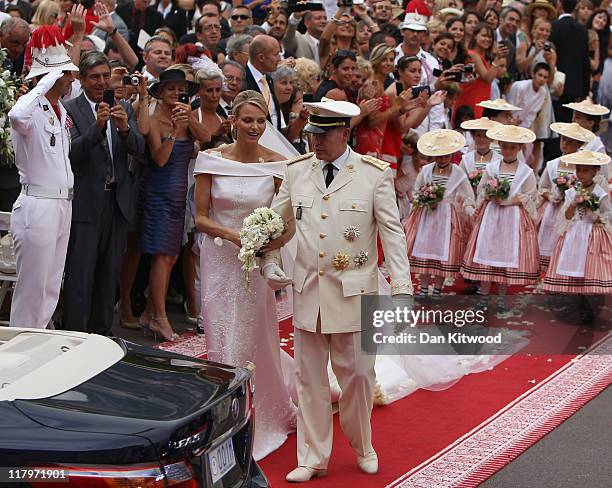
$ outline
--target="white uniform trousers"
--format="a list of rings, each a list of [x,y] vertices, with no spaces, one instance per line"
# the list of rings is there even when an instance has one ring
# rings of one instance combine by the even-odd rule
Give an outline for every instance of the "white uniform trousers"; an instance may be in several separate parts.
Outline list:
[[[46,328],[52,317],[58,302],[65,262],[71,224],[72,202],[68,200],[39,198],[21,194],[13,206],[10,230],[15,243],[17,279],[12,299],[10,325],[14,327]]]
[[[298,465],[319,469],[326,469],[332,451],[333,429],[333,419],[329,380],[327,368],[329,358],[342,392],[339,402],[340,424],[357,456],[366,456],[374,452],[371,440],[371,427],[370,422],[375,384],[375,355],[368,355],[361,350],[361,332],[322,334],[318,332],[310,332],[294,328],[294,350],[298,401],[297,434]]]

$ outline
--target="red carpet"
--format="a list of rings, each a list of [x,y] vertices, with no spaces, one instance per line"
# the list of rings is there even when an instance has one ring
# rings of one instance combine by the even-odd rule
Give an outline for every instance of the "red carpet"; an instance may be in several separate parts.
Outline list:
[[[565,355],[515,355],[489,371],[468,375],[448,390],[437,392],[420,390],[388,406],[375,407],[372,415],[373,441],[379,457],[380,471],[374,476],[362,474],[357,467],[352,450],[340,429],[337,415],[334,420],[334,446],[327,477],[310,481],[311,486],[346,488],[392,487],[397,488],[415,487],[430,488],[476,486],[511,461],[570,416],[612,382],[612,333],[606,336],[604,332],[592,332],[591,339],[604,337],[588,354],[577,357]],[[284,481],[286,473],[296,466],[296,436],[291,434],[284,446],[259,462],[273,487],[291,486]],[[176,344],[164,344],[162,348],[201,358],[206,354],[205,342],[202,336],[188,336]],[[293,354],[291,318],[280,323],[281,346]],[[279,315],[286,307],[279,302]],[[532,342],[540,342],[544,337],[538,336]],[[546,332],[547,326],[538,330]]]

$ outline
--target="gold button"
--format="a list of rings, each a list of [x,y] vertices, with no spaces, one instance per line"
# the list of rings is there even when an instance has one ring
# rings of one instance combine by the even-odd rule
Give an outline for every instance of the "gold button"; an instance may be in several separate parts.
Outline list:
[[[326,237],[326,234],[324,233],[320,233],[320,238],[322,239]]]
[[[323,198],[323,200],[328,200],[329,199],[329,195],[324,195]]]
[[[319,257],[325,257],[325,252],[321,251],[319,253]]]
[[[321,218],[324,219],[325,219],[329,216],[326,214],[321,214]]]
[[[357,205],[355,204],[353,204],[351,205],[352,209],[356,209],[357,207]]]
[[[320,270],[319,273],[320,276],[323,276],[324,275],[324,271],[322,270]]]

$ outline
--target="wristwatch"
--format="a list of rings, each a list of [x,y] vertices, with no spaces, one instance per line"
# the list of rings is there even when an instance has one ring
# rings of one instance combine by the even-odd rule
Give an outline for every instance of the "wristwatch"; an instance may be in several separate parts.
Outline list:
[[[176,136],[175,136],[171,134],[168,135],[163,138],[163,141],[167,140],[176,141]]]

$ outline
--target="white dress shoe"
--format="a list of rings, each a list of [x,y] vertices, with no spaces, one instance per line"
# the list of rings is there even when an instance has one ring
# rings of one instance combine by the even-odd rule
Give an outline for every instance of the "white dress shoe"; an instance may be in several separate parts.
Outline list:
[[[311,479],[317,477],[325,477],[327,474],[327,470],[323,469],[316,469],[308,467],[303,466],[299,466],[286,475],[286,482],[297,482],[297,483],[309,481]]]
[[[364,473],[369,474],[376,474],[378,471],[378,461],[377,454],[374,452],[364,457],[357,456],[357,463],[359,467]]]

